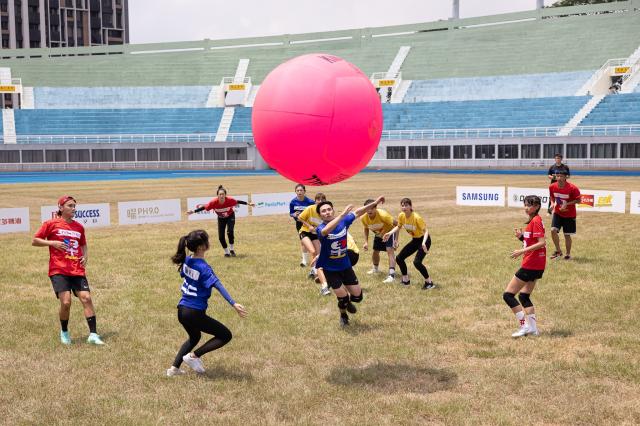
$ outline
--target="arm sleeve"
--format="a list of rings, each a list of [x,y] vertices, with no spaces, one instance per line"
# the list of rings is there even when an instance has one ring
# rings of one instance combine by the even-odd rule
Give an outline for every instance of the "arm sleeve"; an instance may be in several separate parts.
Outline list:
[[[347,227],[349,226],[355,221],[356,217],[354,213],[352,212],[351,212],[345,217],[344,222]]]
[[[289,205],[290,216],[293,217],[294,217],[294,213],[295,213],[293,201],[291,201]]]
[[[233,200],[235,201],[237,205],[248,205],[248,202],[241,200]]]
[[[81,235],[79,243],[80,246],[82,247],[87,245],[86,238],[86,236],[85,231],[83,226],[81,230]]]
[[[566,165],[565,165],[567,172],[567,176],[570,176],[570,170],[568,166]]]
[[[204,286],[207,288],[215,287],[217,290],[229,304],[233,306],[235,302],[213,271],[209,271],[207,275],[204,278]]]
[[[309,221],[309,214],[310,210],[308,207],[297,217],[300,219],[304,221]]]
[[[534,238],[538,238],[546,236],[545,235],[545,230],[543,224],[541,220],[537,221],[533,224],[533,231],[532,233]]]
[[[213,209],[214,209],[215,204],[217,200],[218,199],[214,199],[214,200],[209,201],[204,207],[205,210],[209,211]]]
[[[548,175],[553,175],[554,173],[554,166],[551,166],[548,171]]]
[[[572,201],[575,200],[579,200],[581,196],[580,190],[576,187],[574,185],[574,189],[572,191],[571,197]]]
[[[46,222],[41,225],[41,226],[39,230],[35,233],[34,237],[36,238],[47,239],[48,233],[49,235],[49,224],[50,223]]]

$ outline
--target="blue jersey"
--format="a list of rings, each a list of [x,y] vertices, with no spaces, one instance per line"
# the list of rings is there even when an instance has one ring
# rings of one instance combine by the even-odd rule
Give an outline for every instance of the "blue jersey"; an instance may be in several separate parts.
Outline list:
[[[216,288],[229,304],[234,305],[235,301],[231,297],[211,268],[204,259],[194,258],[187,256],[184,263],[181,268],[180,274],[184,279],[181,289],[182,293],[182,298],[177,305],[199,310],[206,310],[208,305],[208,300],[211,295],[212,286]]]
[[[316,227],[318,238],[321,244],[320,254],[316,264],[317,267],[321,267],[326,270],[331,271],[341,271],[349,268],[352,266],[347,253],[347,238],[348,228],[356,218],[355,213],[348,213],[337,225],[330,233],[323,237],[321,232],[326,226],[326,222]]]
[[[300,214],[307,206],[315,204],[315,202],[309,198],[305,196],[303,200],[301,201],[296,197],[292,199],[289,206],[290,210],[290,216],[295,219],[296,216],[295,213]]]

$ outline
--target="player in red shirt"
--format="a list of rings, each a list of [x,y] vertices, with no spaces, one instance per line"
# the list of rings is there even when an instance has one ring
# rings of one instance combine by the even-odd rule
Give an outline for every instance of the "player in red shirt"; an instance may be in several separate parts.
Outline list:
[[[235,257],[236,255],[234,248],[234,236],[235,216],[234,207],[239,204],[254,206],[254,204],[228,197],[226,189],[221,184],[217,190],[217,198],[212,199],[206,206],[199,207],[194,210],[190,210],[186,212],[189,215],[205,210],[209,211],[212,210],[218,215],[218,232],[219,240],[225,252],[224,257]],[[226,229],[229,242],[228,246],[225,237],[225,229]]]
[[[87,245],[84,228],[81,224],[73,220],[76,209],[76,200],[72,197],[67,195],[59,198],[57,217],[44,222],[33,238],[32,245],[38,247],[49,247],[50,256],[49,267],[49,276],[56,296],[60,301],[59,315],[61,326],[60,338],[62,343],[67,345],[72,344],[68,329],[71,301],[71,292],[80,299],[84,309],[84,314],[88,324],[90,332],[87,342],[92,344],[103,345],[104,343],[96,331],[96,318],[89,287],[85,274],[85,268],[88,257]]]
[[[565,260],[571,259],[572,237],[576,232],[576,206],[580,201],[580,190],[574,185],[568,182],[567,179],[569,172],[565,167],[560,167],[555,170],[557,181],[549,186],[551,205],[553,211],[551,233],[552,239],[555,246],[555,251],[550,259],[558,259],[562,258],[563,254],[560,247],[559,234],[560,228],[564,232],[566,251]]]
[[[520,327],[518,331],[511,335],[515,338],[530,335],[537,336],[539,333],[536,322],[535,309],[530,299],[530,295],[535,288],[536,280],[542,278],[546,262],[546,252],[545,229],[541,218],[538,213],[541,207],[541,198],[532,194],[524,198],[525,213],[530,217],[525,230],[515,229],[515,236],[523,242],[523,249],[512,251],[511,258],[516,258],[523,255],[521,267],[516,273],[507,286],[503,295],[504,300],[515,315]],[[520,304],[514,296],[519,293]]]

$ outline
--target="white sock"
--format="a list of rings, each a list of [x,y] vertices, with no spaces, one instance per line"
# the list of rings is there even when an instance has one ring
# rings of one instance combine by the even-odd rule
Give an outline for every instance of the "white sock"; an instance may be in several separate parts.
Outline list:
[[[317,270],[315,266],[311,268],[311,272],[315,275],[317,275]]]
[[[225,255],[226,254],[230,254],[229,248],[227,247],[228,248],[224,248]]]
[[[529,327],[532,331],[537,331],[537,322],[535,313],[533,314],[531,314],[527,315],[527,320]]]
[[[378,271],[378,265],[373,265],[372,270],[377,271]]]
[[[524,311],[520,311],[515,313],[516,318],[519,322],[520,327],[524,327],[526,324],[525,319],[525,315]]]
[[[389,276],[394,277],[395,277],[395,269],[393,268],[389,268]]]
[[[230,244],[229,247],[232,252],[234,249],[234,245],[232,244]]]
[[[308,252],[303,252],[302,255],[302,263],[307,264],[308,262]]]

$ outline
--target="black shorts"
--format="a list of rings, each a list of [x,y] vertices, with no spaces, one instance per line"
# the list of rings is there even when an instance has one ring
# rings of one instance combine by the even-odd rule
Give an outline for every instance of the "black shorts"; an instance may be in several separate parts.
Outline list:
[[[311,232],[303,231],[299,233],[299,237],[301,241],[304,237],[308,237],[311,241],[317,240],[318,238],[317,234]]]
[[[386,251],[388,247],[389,248],[393,248],[393,247],[395,240],[395,234],[392,234],[388,240],[386,241],[388,242],[383,242],[382,238],[377,236],[374,237],[373,246],[373,250],[376,251]]]
[[[562,228],[564,235],[574,235],[576,232],[576,218],[568,218],[560,216],[557,214],[553,214],[552,219],[552,227],[551,225],[552,230],[555,229],[559,232]]]
[[[72,291],[75,296],[78,297],[77,292],[82,291],[90,291],[89,285],[87,280],[85,276],[69,276],[59,274],[50,276],[53,288],[57,298],[59,298],[59,292]]]
[[[358,284],[358,280],[356,275],[351,267],[341,271],[330,271],[323,269],[324,274],[328,285],[333,289],[337,289],[344,285],[354,285]]]
[[[358,263],[359,257],[359,253],[357,253],[352,250],[348,249],[347,251],[347,255],[349,259],[352,266],[352,267],[356,265]]]
[[[296,231],[299,233],[300,230],[303,225],[303,223],[296,220],[295,223]]]
[[[531,282],[542,278],[544,270],[535,270],[529,269],[521,268],[514,274],[517,278],[525,282]]]

